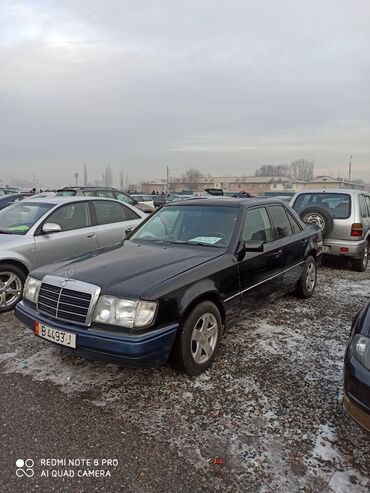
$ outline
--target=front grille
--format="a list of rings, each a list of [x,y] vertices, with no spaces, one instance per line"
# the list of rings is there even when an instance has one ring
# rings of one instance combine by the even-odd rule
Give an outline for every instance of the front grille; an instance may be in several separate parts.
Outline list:
[[[61,320],[74,322],[79,324],[86,325],[90,324],[91,313],[100,292],[100,288],[89,284],[78,281],[51,276],[45,276],[40,288],[38,299],[38,309],[40,312]],[[75,287],[80,289],[71,289],[71,287]]]

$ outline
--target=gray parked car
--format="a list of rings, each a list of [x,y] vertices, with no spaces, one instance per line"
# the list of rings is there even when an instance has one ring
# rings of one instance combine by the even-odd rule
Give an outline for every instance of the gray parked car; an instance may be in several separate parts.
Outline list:
[[[28,199],[14,204],[0,211],[0,312],[12,310],[22,296],[23,286],[29,271],[39,266],[90,252],[99,248],[111,246],[123,240],[127,231],[137,226],[147,215],[136,208],[113,199],[74,197],[50,197],[38,199]]]
[[[309,190],[295,194],[291,200],[290,204],[304,222],[317,224],[322,231],[323,237],[324,253],[331,255],[350,257],[352,261],[352,269],[358,271],[365,271],[368,265],[370,238],[370,194],[361,190],[333,189],[325,190]]]

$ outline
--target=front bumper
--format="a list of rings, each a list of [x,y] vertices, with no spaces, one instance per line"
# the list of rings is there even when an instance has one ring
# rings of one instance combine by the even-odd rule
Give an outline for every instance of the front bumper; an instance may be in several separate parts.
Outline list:
[[[343,402],[347,411],[353,419],[370,433],[370,371],[365,368],[351,355],[350,350],[347,348],[344,365],[344,389],[345,393]]]
[[[325,254],[340,256],[347,256],[353,258],[362,258],[367,244],[367,240],[358,240],[350,241],[331,239],[324,239],[323,244],[323,249]],[[349,250],[347,251],[340,251],[344,248]]]
[[[16,307],[15,312],[16,317],[28,328],[33,331],[36,320],[48,326],[76,334],[76,349],[69,349],[64,346],[59,347],[89,358],[107,360],[131,367],[157,367],[167,362],[178,328],[178,324],[174,324],[157,329],[153,329],[143,334],[136,334],[120,333],[75,325],[47,318],[29,305],[21,301]]]

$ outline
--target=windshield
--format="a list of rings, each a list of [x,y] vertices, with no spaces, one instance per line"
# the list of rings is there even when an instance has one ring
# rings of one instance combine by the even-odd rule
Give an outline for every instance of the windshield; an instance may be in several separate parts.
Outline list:
[[[224,248],[229,245],[239,212],[239,207],[212,206],[176,205],[162,208],[159,212],[152,216],[130,239],[152,242],[165,242],[179,244],[193,244]]]
[[[298,196],[293,205],[294,210],[298,212],[298,214],[304,209],[311,207],[321,207],[331,214],[334,219],[346,219],[350,216],[351,210],[351,198],[349,194],[341,193],[320,192],[316,193],[303,193]]]
[[[51,204],[26,202],[22,201],[14,204],[0,211],[0,234],[12,234],[25,235],[30,228],[50,209],[55,206]]]

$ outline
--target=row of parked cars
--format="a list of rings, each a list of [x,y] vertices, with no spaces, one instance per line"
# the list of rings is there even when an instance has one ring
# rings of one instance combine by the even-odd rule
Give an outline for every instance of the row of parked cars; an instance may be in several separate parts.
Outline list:
[[[316,289],[317,273],[324,253],[350,256],[355,270],[366,270],[370,237],[370,194],[351,190],[305,192],[292,197],[291,206],[279,199],[221,197],[190,199],[170,202],[149,215],[120,197],[83,193],[64,190],[59,195],[25,199],[0,211],[0,312],[15,308],[18,319],[38,336],[65,347],[78,354],[106,359],[130,366],[158,366],[169,361],[177,368],[191,375],[197,375],[209,368],[217,354],[221,339],[235,320],[282,295],[291,292],[302,298],[310,298]],[[370,316],[368,306],[355,318],[345,362],[346,407],[355,419],[369,429],[370,402]]]

